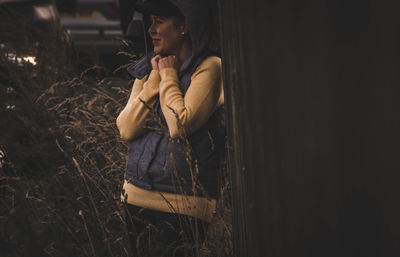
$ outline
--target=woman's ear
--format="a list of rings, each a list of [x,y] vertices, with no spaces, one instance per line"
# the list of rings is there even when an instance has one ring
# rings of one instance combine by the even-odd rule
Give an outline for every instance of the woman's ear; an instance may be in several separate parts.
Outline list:
[[[185,19],[183,23],[182,33],[183,32],[186,34],[188,34],[189,30],[188,25],[186,19]]]
[[[176,27],[180,32],[183,35],[188,34],[189,30],[188,25],[186,19],[178,19],[175,21],[177,26]]]

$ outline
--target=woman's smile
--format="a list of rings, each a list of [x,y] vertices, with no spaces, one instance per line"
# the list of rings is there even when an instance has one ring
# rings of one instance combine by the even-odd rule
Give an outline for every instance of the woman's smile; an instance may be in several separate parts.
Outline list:
[[[162,40],[157,38],[152,38],[152,42],[154,46],[155,46],[159,45],[160,41]]]

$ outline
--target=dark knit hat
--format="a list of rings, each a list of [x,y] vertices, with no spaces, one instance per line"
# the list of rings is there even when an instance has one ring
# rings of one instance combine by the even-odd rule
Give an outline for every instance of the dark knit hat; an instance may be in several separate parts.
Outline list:
[[[145,0],[140,4],[136,4],[136,10],[144,14],[162,16],[168,17],[173,16],[184,17],[180,10],[173,4],[168,0]]]

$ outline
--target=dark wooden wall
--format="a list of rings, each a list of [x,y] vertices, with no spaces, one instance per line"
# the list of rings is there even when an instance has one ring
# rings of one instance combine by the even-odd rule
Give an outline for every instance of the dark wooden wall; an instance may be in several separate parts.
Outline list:
[[[400,1],[370,0],[219,0],[219,6],[229,139],[229,159],[232,178],[234,217],[234,246],[237,257],[261,257],[290,256],[303,257],[381,256],[385,257],[400,256],[400,54]]]

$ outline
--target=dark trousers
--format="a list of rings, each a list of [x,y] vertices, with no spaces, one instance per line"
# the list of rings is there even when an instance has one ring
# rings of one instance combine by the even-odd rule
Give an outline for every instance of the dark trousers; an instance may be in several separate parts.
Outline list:
[[[204,240],[207,223],[189,216],[170,213],[166,213],[142,208],[133,205],[125,204],[125,216],[130,244],[130,255],[133,257],[183,257],[198,256],[202,243]]]

